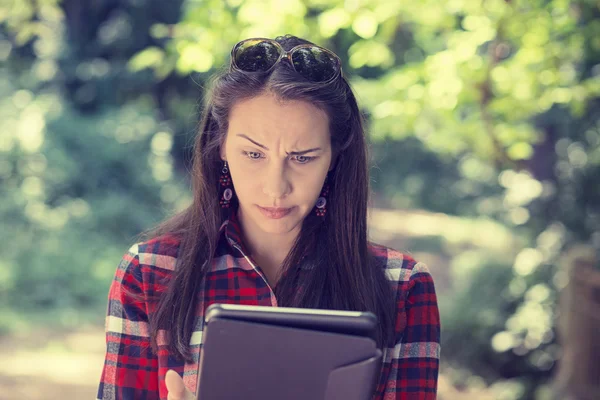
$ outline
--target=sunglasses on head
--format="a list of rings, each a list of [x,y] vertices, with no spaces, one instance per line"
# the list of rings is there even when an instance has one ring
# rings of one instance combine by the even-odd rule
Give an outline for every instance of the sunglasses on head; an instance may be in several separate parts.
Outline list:
[[[341,62],[338,56],[326,49],[312,44],[301,44],[287,51],[277,41],[263,38],[252,38],[241,41],[234,46],[231,53],[231,69],[247,72],[268,72],[280,61],[286,59],[296,72],[311,82],[322,83],[327,83],[332,81],[341,74]]]

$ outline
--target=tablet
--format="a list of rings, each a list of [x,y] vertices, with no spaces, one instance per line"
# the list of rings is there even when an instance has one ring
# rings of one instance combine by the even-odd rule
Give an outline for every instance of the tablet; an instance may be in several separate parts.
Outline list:
[[[202,400],[225,400],[242,398],[246,400],[366,400],[371,398],[381,365],[382,353],[376,346],[375,335],[378,320],[373,313],[316,309],[223,304],[212,304],[206,309],[198,374],[197,397]]]
[[[217,318],[251,322],[286,327],[359,336],[369,337],[375,340],[377,317],[372,312],[363,312],[285,307],[278,307],[247,305],[227,304],[215,303],[208,307],[205,314],[205,320],[206,324]]]

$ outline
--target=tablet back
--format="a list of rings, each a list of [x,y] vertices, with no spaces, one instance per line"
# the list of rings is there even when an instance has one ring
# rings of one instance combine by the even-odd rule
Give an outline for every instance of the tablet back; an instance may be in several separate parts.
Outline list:
[[[375,378],[381,364],[381,353],[371,338],[350,334],[320,331],[295,327],[282,326],[229,318],[211,317],[205,329],[199,376],[198,398],[202,400],[242,399],[249,400],[285,399],[290,400],[310,399],[337,400],[370,400],[374,388]]]

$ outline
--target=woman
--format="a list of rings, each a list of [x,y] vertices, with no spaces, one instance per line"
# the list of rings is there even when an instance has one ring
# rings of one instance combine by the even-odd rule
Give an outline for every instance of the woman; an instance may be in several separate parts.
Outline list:
[[[107,321],[107,352],[98,395],[98,399],[192,399],[197,382],[204,312],[212,302],[367,311],[375,313],[380,321],[376,344],[385,351],[382,369],[373,399],[435,399],[439,361],[440,324],[434,285],[426,266],[401,253],[367,241],[368,167],[364,128],[356,99],[342,72],[338,56],[297,37],[287,36],[274,39],[247,39],[233,47],[230,69],[214,78],[196,141],[192,174],[193,202],[187,209],[161,224],[142,242],[131,247],[117,269],[110,291]]]

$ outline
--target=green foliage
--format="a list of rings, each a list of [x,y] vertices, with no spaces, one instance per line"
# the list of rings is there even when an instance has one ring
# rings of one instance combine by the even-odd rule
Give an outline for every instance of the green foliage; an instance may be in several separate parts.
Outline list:
[[[227,65],[230,49],[238,40],[254,36],[275,37],[289,32],[333,49],[339,56],[367,118],[373,158],[372,187],[391,207],[424,209],[455,215],[492,219],[510,229],[523,245],[501,261],[491,254],[465,249],[451,261],[457,291],[442,305],[444,356],[453,366],[472,369],[488,381],[511,386],[511,398],[530,398],[551,373],[557,353],[553,323],[556,296],[564,281],[555,265],[564,249],[580,241],[600,246],[600,58],[600,10],[596,0],[435,1],[245,0],[90,2],[45,0],[36,2],[12,0],[0,5],[0,206],[2,253],[0,264],[0,300],[16,309],[66,309],[103,304],[116,263],[136,234],[160,220],[169,211],[183,206],[190,193],[183,187],[200,96],[210,74]],[[444,242],[428,236],[412,246],[437,251]],[[447,242],[463,233],[446,233]]]
[[[551,280],[553,273],[550,268],[542,268],[533,276],[526,278],[515,276],[515,272],[511,265],[495,262],[485,261],[475,266],[465,265],[469,270],[468,274],[461,274],[461,284],[454,294],[441,307],[444,328],[443,345],[445,359],[458,367],[467,365],[489,384],[496,382],[500,379],[509,380],[519,389],[520,395],[515,398],[532,399],[537,389],[546,382],[560,355],[560,348],[555,342],[555,331],[553,327],[556,292],[547,284],[533,282],[547,282]]]
[[[87,116],[76,112],[53,92],[39,92],[37,96],[24,89],[16,90],[4,76],[0,83],[3,93],[1,127],[4,133],[1,150],[3,155],[0,168],[3,226],[8,228],[0,231],[0,240],[5,243],[0,271],[0,296],[9,305],[23,309],[85,307],[104,302],[109,284],[119,259],[137,234],[162,218],[166,211],[176,207],[183,191],[171,178],[173,165],[168,151],[173,136],[153,118],[150,105],[140,102],[102,113]]]

